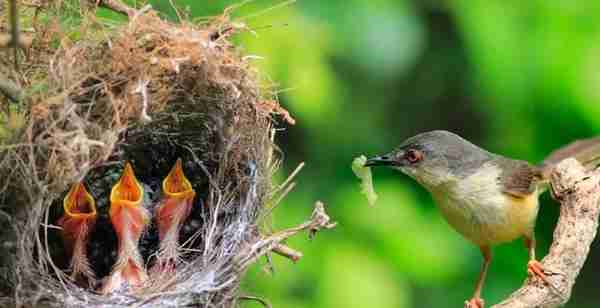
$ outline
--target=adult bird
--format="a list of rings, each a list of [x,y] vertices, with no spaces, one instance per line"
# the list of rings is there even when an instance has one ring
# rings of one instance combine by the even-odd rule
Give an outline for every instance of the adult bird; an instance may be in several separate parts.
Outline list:
[[[160,272],[172,270],[178,261],[180,252],[179,237],[179,233],[183,224],[189,215],[193,205],[194,198],[196,194],[191,184],[184,174],[181,159],[178,159],[166,178],[163,180],[162,187],[163,195],[155,215],[159,233],[160,246],[155,265],[153,271]]]
[[[138,242],[143,232],[150,220],[150,215],[147,209],[142,205],[144,192],[143,188],[135,176],[132,166],[127,161],[122,175],[118,181],[111,190],[109,216],[118,238],[118,251],[117,260],[105,282],[101,292],[107,294],[123,287],[140,287],[147,279],[147,275],[144,267],[144,263],[138,249]]]
[[[61,232],[64,244],[70,259],[69,269],[71,278],[76,281],[82,283],[85,279],[91,287],[95,282],[95,276],[89,264],[86,250],[86,246],[90,232],[95,226],[97,215],[94,198],[89,193],[82,182],[73,184],[63,201],[63,208],[64,212],[63,216],[59,219],[58,223],[62,228]]]
[[[529,253],[528,274],[537,276],[547,283],[542,265],[535,258],[535,247],[534,228],[538,210],[538,197],[549,185],[549,175],[555,165],[565,158],[574,157],[587,167],[595,167],[600,157],[600,138],[581,140],[554,152],[540,166],[535,166],[525,161],[511,159],[489,152],[450,132],[444,131],[432,131],[419,134],[406,140],[390,153],[367,160],[365,166],[387,166],[398,170],[414,179],[430,192],[438,207],[449,224],[464,237],[479,247],[484,259],[473,297],[465,303],[466,307],[482,308],[484,304],[481,296],[481,292],[492,256],[491,247],[495,245],[523,237]]]

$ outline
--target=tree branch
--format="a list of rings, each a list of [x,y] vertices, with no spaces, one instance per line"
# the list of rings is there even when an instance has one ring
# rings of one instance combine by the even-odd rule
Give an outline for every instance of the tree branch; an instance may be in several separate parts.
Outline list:
[[[302,252],[296,250],[290,247],[280,243],[274,246],[272,250],[272,251],[277,254],[281,256],[285,257],[289,259],[294,263],[300,260],[303,256]]]
[[[127,16],[130,18],[136,15],[137,10],[125,4],[119,0],[81,0],[80,4],[82,8],[89,8],[90,5],[95,6],[96,4]]]
[[[239,268],[244,269],[249,265],[255,262],[261,257],[272,251],[283,255],[293,260],[301,258],[301,253],[281,244],[284,241],[302,231],[308,230],[310,239],[314,238],[315,234],[322,229],[331,229],[335,227],[337,223],[332,223],[329,216],[325,213],[324,203],[317,201],[310,220],[298,226],[279,231],[271,235],[261,239],[252,244],[247,247],[245,252],[241,254],[235,262]]]
[[[591,244],[595,237],[598,226],[598,218],[600,211],[600,171],[592,171],[587,173],[581,164],[574,159],[567,159],[558,164],[551,176],[552,185],[555,196],[561,204],[559,220],[555,229],[553,242],[547,256],[541,261],[545,269],[552,273],[547,273],[548,282],[555,287],[551,288],[536,279],[528,279],[521,288],[516,291],[505,300],[491,308],[529,308],[538,307],[549,308],[558,307],[566,303],[569,299],[577,277],[586,260]],[[557,294],[554,289],[560,290],[562,294]]]
[[[19,22],[18,17],[18,6],[16,0],[9,1],[10,12],[11,34],[11,40],[10,44],[14,49],[14,62],[15,68],[18,72],[19,65],[18,52],[18,47],[20,40]]]

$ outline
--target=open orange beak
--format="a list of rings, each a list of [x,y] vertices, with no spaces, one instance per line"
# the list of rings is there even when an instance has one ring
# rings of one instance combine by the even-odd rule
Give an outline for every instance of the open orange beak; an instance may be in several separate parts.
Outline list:
[[[91,282],[94,280],[94,275],[89,265],[86,250],[86,245],[89,234],[96,222],[97,215],[94,198],[89,193],[86,189],[83,183],[80,182],[73,185],[63,202],[64,215],[60,218],[58,223],[62,228],[62,235],[66,250],[71,258],[70,267],[72,278],[77,279],[82,275]]]
[[[189,200],[193,200],[195,193],[190,182],[186,177],[183,171],[181,159],[178,159],[166,178],[164,179],[162,184],[163,192],[168,198],[184,199]]]
[[[127,163],[120,179],[112,188],[110,196],[110,208],[109,213],[112,224],[117,234],[119,244],[117,261],[110,275],[103,286],[102,292],[109,293],[125,285],[136,287],[141,285],[145,281],[147,277],[143,264],[143,260],[140,254],[137,246],[140,238],[146,226],[149,222],[149,214],[142,204],[143,196],[144,192],[143,188],[136,178],[131,165]]]
[[[67,195],[63,201],[63,207],[66,216],[70,217],[77,220],[84,220],[95,219],[97,215],[95,204],[95,200],[89,193],[82,182],[80,182],[73,185]]]
[[[111,191],[110,197],[111,205],[116,203],[135,206],[139,204],[142,200],[143,190],[135,175],[131,164],[127,161],[122,175],[118,182],[114,185]]]
[[[195,194],[191,184],[184,174],[181,160],[179,158],[163,182],[162,186],[163,190],[163,196],[160,204],[156,212],[156,219],[161,243],[159,251],[157,264],[165,265],[168,262],[175,262],[178,256],[179,241],[179,232],[184,222],[189,215],[192,207]]]

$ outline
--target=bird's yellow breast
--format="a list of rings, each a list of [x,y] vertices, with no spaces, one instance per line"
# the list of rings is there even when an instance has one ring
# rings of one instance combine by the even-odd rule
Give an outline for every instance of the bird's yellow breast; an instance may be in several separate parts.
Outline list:
[[[498,180],[500,169],[494,165],[485,165],[477,172],[462,179],[456,179],[441,187],[430,190],[443,215],[452,227],[468,239],[478,245],[485,246],[511,241],[524,235],[532,235],[538,211],[538,195],[537,191],[526,197],[520,198],[503,193]]]

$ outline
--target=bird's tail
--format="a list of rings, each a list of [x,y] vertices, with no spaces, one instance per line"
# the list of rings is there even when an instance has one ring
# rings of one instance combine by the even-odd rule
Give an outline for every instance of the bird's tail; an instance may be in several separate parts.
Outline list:
[[[561,161],[568,158],[574,158],[580,162],[587,170],[595,169],[600,163],[600,137],[594,137],[592,138],[578,140],[556,150],[549,154],[545,160],[539,165],[541,176],[545,179],[549,179],[550,174],[556,165]]]

